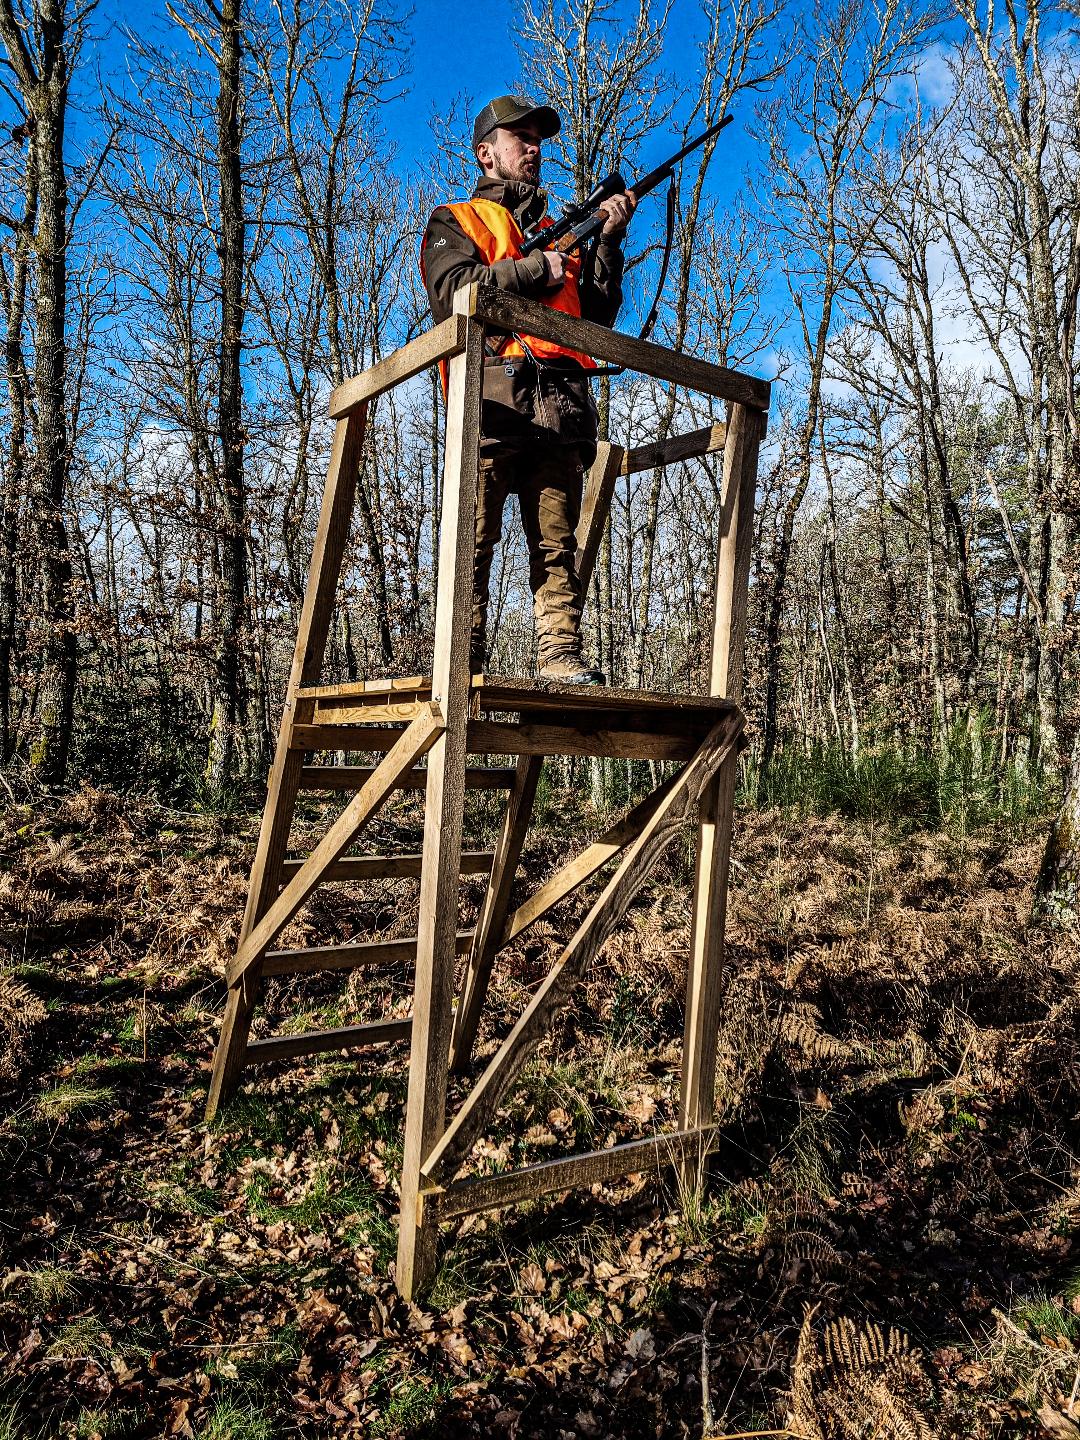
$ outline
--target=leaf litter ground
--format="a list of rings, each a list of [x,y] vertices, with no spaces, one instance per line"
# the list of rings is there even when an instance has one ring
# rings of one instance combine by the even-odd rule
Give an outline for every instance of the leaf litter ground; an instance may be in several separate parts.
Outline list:
[[[201,1122],[208,1066],[223,997],[222,967],[235,939],[255,821],[181,815],[102,791],[9,807],[0,841],[0,932],[8,961],[0,974],[0,1147],[6,1180],[0,1324],[4,1345],[0,1436],[182,1436],[232,1440],[293,1436],[697,1437],[778,1432],[807,1439],[1080,1435],[1080,1172],[1078,1162],[1080,958],[1076,938],[1027,926],[1038,835],[901,833],[775,811],[738,816],[719,1080],[720,1147],[701,1195],[650,1175],[473,1219],[445,1239],[439,1275],[421,1305],[404,1304],[390,1284],[407,1060],[404,1047],[264,1069],[210,1130]],[[673,1122],[686,964],[690,855],[670,853],[472,1161],[477,1174],[633,1138]],[[408,1013],[408,972],[270,983],[259,1025],[267,1032]],[[288,942],[411,933],[408,883],[329,887],[294,923]],[[479,1058],[491,1052],[572,926],[570,903],[503,957],[480,1039]],[[528,853],[530,874],[548,873],[594,822],[556,793]],[[380,819],[382,843],[416,847],[416,807],[407,800]],[[480,882],[463,887],[463,924],[475,917]]]

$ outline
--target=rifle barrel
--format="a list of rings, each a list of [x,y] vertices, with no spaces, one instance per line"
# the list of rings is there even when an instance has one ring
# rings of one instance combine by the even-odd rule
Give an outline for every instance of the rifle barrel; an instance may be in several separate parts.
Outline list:
[[[728,113],[655,169],[639,180],[633,181],[630,187],[638,198],[648,193],[670,175],[678,163],[689,154],[704,144],[733,120],[734,116]]]

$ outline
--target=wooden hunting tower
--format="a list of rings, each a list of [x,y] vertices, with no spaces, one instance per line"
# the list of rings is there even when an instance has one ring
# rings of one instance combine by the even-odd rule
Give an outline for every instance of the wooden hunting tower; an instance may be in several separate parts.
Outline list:
[[[769,401],[768,384],[475,284],[457,293],[453,316],[334,392],[329,408],[337,427],[240,940],[227,972],[228,998],[209,1089],[208,1119],[236,1089],[247,1066],[407,1039],[411,1045],[396,1280],[409,1298],[431,1277],[440,1221],[667,1165],[694,1166],[711,1146],[733,793],[743,727],[739,701],[758,451]],[[601,360],[727,401],[727,423],[632,450],[602,443],[588,480],[578,535],[578,566],[587,587],[617,476],[723,450],[723,480],[709,695],[687,697],[470,674],[469,655],[482,366],[486,333],[531,333]],[[667,845],[696,811],[697,845],[678,1130],[492,1177],[458,1178],[496,1109]],[[432,676],[330,686],[318,684],[353,507],[368,405],[380,395],[445,358],[450,366]],[[512,893],[544,757],[563,755],[678,761],[682,768],[513,909]],[[250,1039],[251,1020],[263,977],[345,971],[405,959],[415,961],[412,1018]],[[616,862],[602,890],[454,1116],[446,1115],[448,1073],[468,1066],[492,968],[501,949],[610,861]],[[287,950],[272,948],[286,926],[325,880],[418,876],[419,914],[416,939]],[[399,787],[425,792],[424,841],[420,856],[349,854],[363,827]],[[286,858],[295,802],[301,789],[350,791],[352,798],[306,858]],[[462,853],[465,791],[476,785],[510,792],[493,854]],[[476,928],[458,931],[460,875],[491,872]],[[384,757],[373,767],[309,764],[313,752],[369,751]],[[515,768],[469,765],[469,757],[515,757]],[[458,955],[467,956],[454,1000]]]

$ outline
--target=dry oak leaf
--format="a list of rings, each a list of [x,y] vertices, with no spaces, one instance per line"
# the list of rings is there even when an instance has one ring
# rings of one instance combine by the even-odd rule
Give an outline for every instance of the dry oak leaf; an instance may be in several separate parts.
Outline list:
[[[535,1261],[530,1261],[519,1271],[519,1277],[523,1288],[532,1293],[539,1294],[545,1290],[547,1283],[547,1278],[542,1268]]]
[[[1056,1440],[1080,1440],[1080,1426],[1048,1401],[1046,1401],[1038,1412],[1038,1419],[1045,1432]]]

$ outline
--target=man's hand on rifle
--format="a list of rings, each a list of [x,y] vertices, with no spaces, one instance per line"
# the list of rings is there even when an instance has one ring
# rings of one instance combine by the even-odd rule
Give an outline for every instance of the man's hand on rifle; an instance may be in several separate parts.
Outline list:
[[[566,270],[566,259],[563,253],[556,249],[543,251],[543,255],[547,271],[546,285],[548,289],[560,288],[564,281]]]
[[[626,232],[638,200],[631,189],[627,193],[616,194],[603,201],[598,208],[600,214],[605,217],[602,234],[610,238],[619,238]]]

